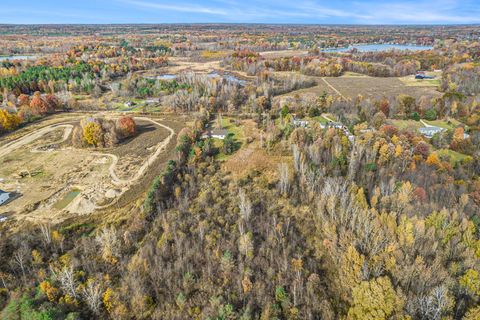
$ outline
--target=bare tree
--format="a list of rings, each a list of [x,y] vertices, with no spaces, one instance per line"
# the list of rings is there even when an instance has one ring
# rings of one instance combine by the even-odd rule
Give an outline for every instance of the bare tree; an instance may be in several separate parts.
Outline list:
[[[239,205],[241,220],[242,218],[245,223],[248,223],[252,211],[251,202],[246,195],[245,191],[241,188],[239,191],[239,200],[240,198]]]
[[[284,195],[288,193],[289,189],[289,171],[288,166],[286,163],[282,163],[278,165],[279,171],[279,186],[280,192]]]
[[[55,274],[56,278],[58,279],[61,284],[61,288],[66,292],[72,297],[77,298],[76,288],[77,286],[77,281],[75,280],[73,267],[71,266],[68,268],[66,267],[62,269],[59,273]]]
[[[51,229],[49,224],[41,224],[40,227],[41,232],[45,246],[50,245],[52,240],[51,239]]]
[[[98,314],[100,310],[102,293],[101,286],[93,279],[89,279],[86,284],[84,288],[82,290],[82,295],[86,303],[90,309],[90,310],[96,314]]]
[[[112,227],[108,228],[109,227],[105,228],[97,235],[96,240],[101,247],[101,252],[102,256],[105,260],[109,260],[112,258],[118,257],[119,255],[120,241],[117,236],[116,230]]]
[[[13,256],[13,265],[15,265],[19,267],[21,271],[23,279],[25,280],[26,276],[26,270],[30,255],[30,251],[28,247],[26,245],[22,245],[18,250],[16,250]]]

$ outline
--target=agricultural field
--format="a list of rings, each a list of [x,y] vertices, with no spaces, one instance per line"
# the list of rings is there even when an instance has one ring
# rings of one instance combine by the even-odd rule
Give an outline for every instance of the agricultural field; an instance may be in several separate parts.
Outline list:
[[[343,77],[331,78],[326,78],[326,80],[343,95],[350,98],[354,98],[360,95],[372,98],[391,97],[395,97],[401,94],[408,94],[418,99],[423,96],[431,97],[438,97],[442,94],[438,92],[435,87],[417,86],[408,86],[403,82],[397,78],[360,77]]]

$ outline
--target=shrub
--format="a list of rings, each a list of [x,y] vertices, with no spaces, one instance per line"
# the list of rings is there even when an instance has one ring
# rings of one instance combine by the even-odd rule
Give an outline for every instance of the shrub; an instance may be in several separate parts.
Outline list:
[[[437,113],[435,109],[430,109],[425,112],[425,119],[431,121],[433,121],[437,119]]]

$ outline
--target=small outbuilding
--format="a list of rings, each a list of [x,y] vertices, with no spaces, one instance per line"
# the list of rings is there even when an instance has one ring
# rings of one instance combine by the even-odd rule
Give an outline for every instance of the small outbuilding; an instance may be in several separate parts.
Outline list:
[[[11,196],[10,193],[6,192],[2,190],[0,190],[0,205],[4,204],[6,202],[10,199]]]

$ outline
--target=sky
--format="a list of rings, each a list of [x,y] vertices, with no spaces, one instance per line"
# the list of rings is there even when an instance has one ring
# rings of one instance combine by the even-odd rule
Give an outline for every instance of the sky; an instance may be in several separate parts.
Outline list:
[[[69,24],[152,23],[275,23],[316,24],[480,24],[480,0],[339,0],[207,0],[84,0],[0,0],[0,24]]]

